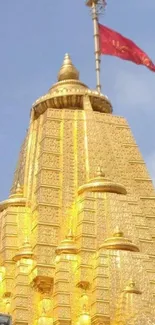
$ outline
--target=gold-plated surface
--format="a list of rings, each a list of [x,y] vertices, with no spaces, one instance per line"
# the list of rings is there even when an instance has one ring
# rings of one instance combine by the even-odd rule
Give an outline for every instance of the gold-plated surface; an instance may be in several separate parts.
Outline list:
[[[35,103],[31,111],[30,124],[20,155],[10,195],[8,199],[0,203],[0,311],[11,314],[15,325],[53,324],[58,325],[84,324],[101,325],[138,325],[145,325],[154,319],[155,289],[155,254],[155,191],[144,162],[127,123],[124,118],[112,115],[111,104],[105,96],[91,90],[79,80],[78,73],[67,56],[65,62],[59,73],[60,80],[50,89],[49,93]]]
[[[29,242],[29,241],[26,240],[20,248],[17,254],[13,257],[13,261],[17,262],[18,261],[22,259],[22,258],[25,259],[33,259],[34,257],[34,256],[31,245]]]
[[[14,198],[10,198],[7,200],[0,202],[0,211],[2,211],[9,207],[10,206],[14,207],[21,206],[25,206],[26,204],[26,199],[24,198],[12,197]]]
[[[97,171],[96,176],[96,177],[90,180],[89,181],[88,183],[83,185],[78,189],[78,193],[79,195],[87,191],[88,192],[108,192],[120,194],[126,195],[127,193],[127,192],[124,186],[120,184],[116,183],[113,182],[106,178],[104,174],[100,171]]]
[[[72,231],[71,229],[65,239],[61,242],[59,246],[57,247],[56,252],[57,255],[66,254],[77,254],[77,247],[75,242],[74,237],[72,233]]]
[[[49,92],[45,95],[39,98],[33,105],[33,109],[36,117],[45,112],[49,108],[62,109],[66,108],[68,109],[83,110],[85,109],[83,104],[84,98],[86,95],[89,97],[93,110],[105,113],[112,113],[112,105],[106,95],[100,94],[96,91],[91,90],[84,84],[79,80],[79,74],[77,70],[74,66],[68,54],[65,56],[63,64],[59,72],[58,77],[58,82],[50,88]]]
[[[135,245],[127,238],[125,238],[123,233],[117,228],[114,233],[113,236],[114,237],[107,238],[100,247],[100,249],[120,250],[124,250],[128,251],[139,252],[139,248]]]
[[[23,189],[21,187],[20,183],[18,183],[16,188],[15,193],[10,194],[10,198],[18,198],[23,197]]]
[[[9,198],[7,200],[0,202],[0,211],[6,210],[5,209],[9,206],[25,206],[26,204],[26,200],[23,196],[23,190],[19,182],[17,185],[14,193],[10,194]]]
[[[58,74],[58,81],[69,80],[79,80],[79,73],[73,64],[69,55],[70,54],[66,54],[64,58],[64,60],[61,68]]]
[[[136,286],[135,282],[131,280],[130,280],[127,286],[125,287],[124,292],[126,293],[141,294],[143,293],[139,290],[138,289]]]

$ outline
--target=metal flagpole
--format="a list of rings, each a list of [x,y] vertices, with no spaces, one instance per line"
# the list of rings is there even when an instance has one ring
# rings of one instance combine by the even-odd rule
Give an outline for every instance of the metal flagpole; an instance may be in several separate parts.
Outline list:
[[[101,90],[100,75],[100,54],[99,39],[98,20],[98,15],[104,11],[105,3],[106,5],[105,0],[87,0],[86,3],[87,6],[91,8],[92,13],[92,17],[94,30],[94,37],[95,57],[96,75],[97,84],[96,86],[97,90],[100,94]]]

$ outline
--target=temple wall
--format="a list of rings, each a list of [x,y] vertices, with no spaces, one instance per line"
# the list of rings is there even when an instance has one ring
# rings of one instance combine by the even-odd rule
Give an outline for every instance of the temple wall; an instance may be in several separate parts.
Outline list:
[[[118,298],[118,293],[120,289],[131,275],[137,277],[140,268],[141,279],[139,285],[141,290],[143,282],[147,283],[144,288],[145,296],[147,301],[155,296],[155,280],[154,276],[155,268],[154,260],[155,230],[155,191],[144,162],[127,123],[124,118],[93,112],[88,102],[87,110],[55,109],[49,108],[38,118],[32,117],[28,134],[26,152],[23,166],[20,159],[20,168],[17,168],[15,184],[19,182],[23,188],[23,195],[27,200],[25,206],[14,206],[8,203],[4,210],[0,213],[1,233],[2,279],[0,278],[1,307],[5,312],[6,304],[6,293],[10,301],[10,306],[13,316],[14,324],[31,324],[37,321],[42,315],[37,306],[46,299],[42,294],[45,287],[50,301],[54,300],[52,309],[49,313],[49,318],[54,317],[55,324],[61,324],[64,316],[66,324],[70,324],[72,318],[76,321],[79,311],[79,301],[84,285],[88,286],[89,303],[93,323],[98,325],[102,320],[105,324],[109,324],[109,316],[115,314],[114,301]],[[118,225],[126,236],[134,242],[141,250],[142,258],[128,256],[122,253],[121,258],[121,266],[123,271],[120,272],[118,264],[118,256],[106,252],[99,249],[105,239],[111,236]],[[78,188],[88,182],[93,176],[100,165],[103,169],[106,178],[112,181],[120,183],[126,187],[128,195],[119,195],[115,193],[88,193],[78,196]],[[67,257],[56,262],[56,249],[71,227],[73,230],[78,248],[78,257],[76,261],[68,261]],[[26,236],[30,240],[34,256],[30,263],[24,260],[16,262],[12,260],[17,253]],[[112,278],[115,271],[116,279]],[[110,295],[113,289],[113,297]],[[136,268],[135,274],[132,272]]]

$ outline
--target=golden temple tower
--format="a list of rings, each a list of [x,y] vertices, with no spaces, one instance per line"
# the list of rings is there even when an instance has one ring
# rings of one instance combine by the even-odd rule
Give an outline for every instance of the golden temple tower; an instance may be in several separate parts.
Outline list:
[[[67,53],[58,75],[58,82],[50,88],[49,92],[37,100],[32,107],[28,132],[21,149],[9,199],[0,203],[0,225],[1,229],[0,248],[1,263],[0,270],[0,312],[12,315],[13,325],[75,325],[132,325],[155,324],[154,306],[155,300],[155,191],[144,162],[125,118],[113,115],[111,103],[106,96],[91,90],[79,80],[79,74]]]

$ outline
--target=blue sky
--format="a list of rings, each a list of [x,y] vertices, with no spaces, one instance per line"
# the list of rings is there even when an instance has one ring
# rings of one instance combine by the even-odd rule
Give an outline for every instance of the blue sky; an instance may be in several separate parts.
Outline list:
[[[69,52],[75,65],[80,70],[80,79],[91,87],[95,89],[95,77],[93,48],[92,23],[88,8],[84,4],[84,0],[0,0],[0,39],[1,43],[0,56],[0,110],[1,114],[0,123],[0,200],[7,198],[20,147],[28,127],[30,107],[37,98],[45,93],[55,81],[65,53]],[[127,119],[150,171],[152,178],[155,178],[155,73],[151,72],[145,68],[117,58],[107,56],[102,58],[102,64],[101,79],[103,87],[103,91],[111,100],[115,114],[123,116]],[[155,61],[155,18],[155,0],[150,0],[109,0],[105,15],[100,18],[100,22],[105,24],[132,39]]]

